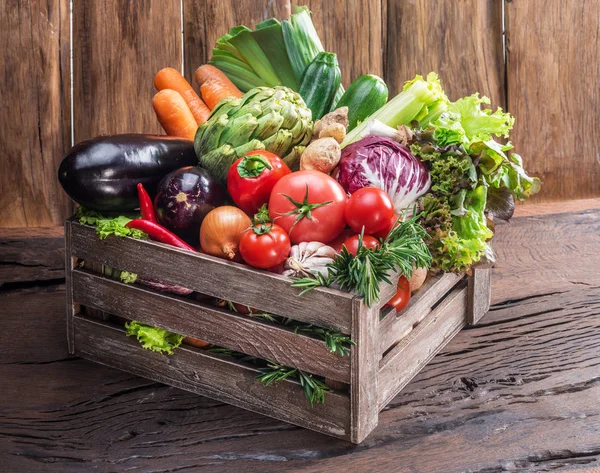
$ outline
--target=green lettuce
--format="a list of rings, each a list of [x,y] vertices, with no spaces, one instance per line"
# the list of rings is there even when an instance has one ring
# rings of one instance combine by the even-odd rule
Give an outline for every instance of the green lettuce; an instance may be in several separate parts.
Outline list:
[[[126,225],[133,219],[122,215],[112,218],[108,218],[97,212],[86,209],[82,207],[78,207],[75,216],[81,224],[96,226],[96,232],[100,239],[104,239],[111,235],[123,237],[130,237],[138,239],[147,238],[146,233],[139,230],[126,227]],[[138,215],[133,218],[139,218]]]
[[[125,324],[126,336],[135,336],[141,344],[143,348],[160,353],[173,354],[174,349],[181,345],[184,336],[168,331],[164,329],[143,324],[136,321],[130,321]]]

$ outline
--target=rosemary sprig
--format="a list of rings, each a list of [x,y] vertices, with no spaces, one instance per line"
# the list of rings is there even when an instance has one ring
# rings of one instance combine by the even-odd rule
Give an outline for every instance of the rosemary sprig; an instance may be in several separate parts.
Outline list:
[[[331,390],[325,383],[311,374],[292,368],[286,367],[280,364],[268,361],[267,367],[261,368],[262,374],[256,378],[266,386],[290,378],[294,378],[298,380],[304,391],[306,397],[311,407],[316,403],[324,404],[325,400],[325,393]]]
[[[308,324],[309,325],[298,325],[294,330],[295,333],[302,332],[311,334],[323,340],[331,353],[335,353],[340,356],[349,356],[351,346],[355,345],[355,342],[351,340],[349,336],[334,330]]]
[[[365,303],[370,307],[379,301],[379,286],[383,281],[391,285],[390,274],[397,271],[410,278],[414,267],[430,267],[432,258],[424,239],[427,235],[424,228],[419,225],[418,220],[421,215],[415,215],[407,221],[399,221],[378,248],[368,249],[362,245],[362,233],[359,238],[359,248],[355,257],[344,246],[341,251],[328,266],[328,277],[323,276],[302,278],[294,278],[292,286],[302,288],[301,295],[319,286],[329,286],[335,283],[344,290],[354,290],[360,296],[364,297]]]

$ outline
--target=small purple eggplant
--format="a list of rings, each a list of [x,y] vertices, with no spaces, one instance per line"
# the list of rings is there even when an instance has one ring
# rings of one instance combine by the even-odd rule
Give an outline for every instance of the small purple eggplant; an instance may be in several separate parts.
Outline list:
[[[216,207],[223,205],[227,202],[227,194],[224,188],[203,168],[192,166],[187,166],[174,171],[166,175],[159,184],[154,202],[155,209],[158,222],[185,240],[193,246],[199,246],[199,232],[201,224],[206,214]]]

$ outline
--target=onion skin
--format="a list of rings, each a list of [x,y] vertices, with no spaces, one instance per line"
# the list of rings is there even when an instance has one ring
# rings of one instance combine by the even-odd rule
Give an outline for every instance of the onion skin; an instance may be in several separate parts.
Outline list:
[[[239,253],[239,242],[243,232],[253,225],[251,220],[241,209],[231,206],[222,206],[214,209],[207,214],[202,223],[200,230],[200,243],[203,252],[210,255],[233,261],[241,262],[242,259]]]

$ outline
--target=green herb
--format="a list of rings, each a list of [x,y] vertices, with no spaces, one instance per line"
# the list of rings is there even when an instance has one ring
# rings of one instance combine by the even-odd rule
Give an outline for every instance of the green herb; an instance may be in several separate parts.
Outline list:
[[[136,229],[127,228],[126,225],[133,219],[126,216],[119,216],[112,218],[108,218],[95,211],[91,211],[83,208],[84,207],[78,207],[75,215],[81,224],[96,226],[96,232],[100,239],[104,239],[111,235],[123,237],[127,236],[138,239],[147,237],[146,233]],[[139,216],[134,216],[134,218],[139,218]]]
[[[327,329],[310,324],[306,325],[300,325],[294,328],[295,333],[301,332],[310,334],[323,340],[331,353],[335,353],[340,356],[349,356],[351,346],[355,345],[355,342],[351,340],[349,336],[332,329]]]
[[[268,361],[267,367],[261,368],[262,374],[257,377],[265,387],[275,383],[287,379],[294,379],[298,380],[302,387],[306,397],[311,407],[316,403],[324,404],[325,400],[325,393],[332,391],[325,383],[311,374],[292,368],[286,367],[280,364]]]
[[[359,238],[359,248],[355,257],[343,246],[341,251],[328,266],[328,277],[320,275],[316,277],[294,278],[291,286],[301,288],[303,294],[316,287],[336,284],[344,290],[353,290],[360,296],[364,298],[366,305],[370,307],[379,301],[379,288],[382,281],[391,284],[391,274],[397,271],[410,278],[414,267],[420,267],[429,268],[431,264],[431,255],[424,240],[428,236],[425,230],[418,222],[420,215],[415,215],[411,219],[399,222],[377,249],[367,249],[362,244],[362,234]]]
[[[184,337],[180,335],[161,328],[146,325],[136,321],[130,321],[125,324],[126,336],[135,336],[141,344],[143,348],[160,353],[173,354],[174,349],[179,347]]]

